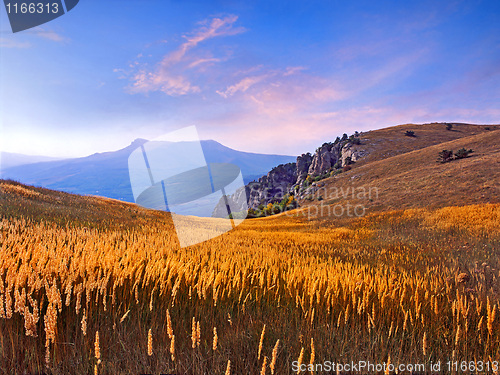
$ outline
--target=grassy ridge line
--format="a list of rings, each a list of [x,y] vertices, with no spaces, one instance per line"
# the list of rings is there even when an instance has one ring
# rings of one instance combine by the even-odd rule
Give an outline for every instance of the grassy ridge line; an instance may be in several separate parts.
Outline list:
[[[368,155],[359,160],[359,164],[365,164],[424,148],[470,136],[485,134],[500,130],[500,125],[483,125],[461,124],[454,124],[452,130],[448,131],[443,123],[433,123],[429,124],[404,124],[366,132],[361,135],[363,145],[353,147],[368,151]],[[409,130],[415,131],[415,137],[409,137],[405,136],[405,132]]]
[[[322,190],[314,195],[315,200],[320,194],[324,198],[322,202],[303,200],[301,206],[324,204],[363,204],[369,212],[417,207],[440,207],[481,203],[500,203],[500,130],[482,133],[431,146],[383,159],[363,164],[362,161],[353,165],[353,169],[345,173],[320,181]],[[348,195],[343,199],[335,199],[330,197],[338,189],[345,191],[362,188],[377,188],[378,198],[371,201],[365,199],[357,200]],[[438,153],[443,149],[457,150],[463,147],[475,150],[471,157],[442,164],[436,162]]]
[[[128,202],[124,202],[108,198],[92,196],[81,196],[44,188],[29,186],[10,180],[0,180],[0,214],[5,217],[19,218],[24,217],[38,222],[43,221],[53,222],[61,225],[80,226],[92,228],[99,227],[103,228],[135,226],[149,221],[162,220],[170,221],[170,214],[165,212],[149,210]]]

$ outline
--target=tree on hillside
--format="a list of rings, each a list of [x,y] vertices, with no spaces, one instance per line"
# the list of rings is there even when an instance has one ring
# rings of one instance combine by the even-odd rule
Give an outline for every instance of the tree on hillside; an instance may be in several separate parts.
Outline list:
[[[470,155],[469,154],[473,152],[473,150],[471,149],[468,150],[464,148],[460,148],[455,154],[455,159],[461,159],[466,158]]]
[[[438,162],[443,163],[449,162],[449,161],[453,160],[453,151],[451,150],[447,150],[445,149],[440,152],[438,156]]]

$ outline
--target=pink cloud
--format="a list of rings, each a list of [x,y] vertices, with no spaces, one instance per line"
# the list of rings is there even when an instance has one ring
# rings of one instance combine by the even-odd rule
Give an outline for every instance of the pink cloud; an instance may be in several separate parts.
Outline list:
[[[292,75],[304,70],[308,69],[307,68],[300,66],[296,66],[298,67],[287,67],[285,72],[282,74],[285,76]]]
[[[187,67],[189,68],[193,68],[197,67],[201,65],[212,64],[216,62],[220,62],[224,60],[221,58],[201,58],[199,59],[194,61],[190,63]]]
[[[235,83],[231,85],[227,86],[225,90],[216,90],[218,94],[226,99],[230,98],[238,93],[242,95],[238,98],[243,101],[255,106],[255,111],[266,113],[269,115],[286,111],[294,111],[300,108],[310,107],[311,104],[323,102],[340,100],[346,97],[346,91],[340,89],[340,85],[337,82],[319,77],[302,73],[306,68],[300,66],[296,67],[288,67],[282,71],[278,70],[270,70],[257,75],[245,76]],[[262,66],[258,67],[248,71],[253,71],[262,70]]]
[[[197,93],[201,91],[199,87],[191,84],[186,78],[180,75],[173,75],[166,71],[161,71],[161,70],[155,73],[150,73],[143,71],[141,71],[134,75],[132,91],[135,92],[141,92],[145,93],[151,91],[161,91],[168,95],[174,96],[185,95],[191,93]]]
[[[265,74],[257,76],[246,77],[242,79],[238,82],[233,85],[229,86],[223,91],[215,91],[220,95],[225,98],[232,96],[238,92],[245,92],[251,87],[264,80],[270,76],[270,74]]]
[[[132,74],[132,85],[129,91],[145,93],[159,91],[172,96],[179,96],[188,94],[201,92],[201,88],[197,85],[192,83],[187,76],[186,71],[202,65],[212,64],[218,62],[224,61],[224,58],[208,57],[198,57],[188,52],[203,42],[209,39],[226,36],[235,35],[245,31],[243,27],[235,27],[234,24],[239,18],[233,14],[229,16],[207,20],[201,23],[201,26],[190,34],[183,37],[187,40],[180,45],[177,49],[165,55],[152,71],[146,66],[140,67],[138,72]],[[140,64],[133,63],[132,67]]]

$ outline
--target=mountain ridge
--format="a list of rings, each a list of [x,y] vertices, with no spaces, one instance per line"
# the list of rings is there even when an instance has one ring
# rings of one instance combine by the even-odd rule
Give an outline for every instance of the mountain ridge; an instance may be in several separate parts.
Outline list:
[[[29,164],[8,168],[2,171],[1,178],[15,180],[30,185],[34,185],[84,195],[97,195],[130,202],[134,201],[130,184],[128,168],[128,157],[132,151],[149,141],[144,139],[137,138],[127,146],[118,150],[92,154],[84,157],[67,159]],[[207,162],[217,162],[234,163],[240,167],[245,183],[249,182],[265,173],[275,165],[283,162],[287,162],[296,159],[292,156],[270,154],[272,155],[251,153],[234,150],[213,140],[202,140],[201,143]]]

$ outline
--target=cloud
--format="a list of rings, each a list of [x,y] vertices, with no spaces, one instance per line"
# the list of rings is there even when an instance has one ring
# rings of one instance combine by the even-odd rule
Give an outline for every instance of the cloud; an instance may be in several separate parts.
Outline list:
[[[307,68],[300,66],[296,66],[298,67],[287,67],[285,72],[282,74],[285,76],[292,75],[304,70],[307,70]]]
[[[27,48],[31,47],[31,43],[27,42],[21,42],[16,40],[12,38],[8,38],[0,37],[0,47],[3,48]]]
[[[151,91],[161,91],[168,95],[173,96],[185,95],[191,93],[197,93],[201,91],[199,87],[191,84],[186,78],[180,75],[169,74],[169,71],[159,70],[158,72],[154,73],[143,71],[139,72],[133,76],[133,81],[132,92],[141,92],[145,93]]]
[[[197,67],[201,65],[211,65],[216,62],[220,62],[224,60],[225,59],[219,58],[201,58],[192,62],[188,65],[188,68],[193,68]]]
[[[5,48],[29,48],[33,46],[33,43],[28,41],[21,41],[20,39],[26,35],[31,35],[52,41],[57,42],[65,42],[69,39],[61,35],[52,30],[47,29],[40,27],[35,28],[31,29],[24,32],[23,36],[19,35],[11,35],[8,37],[0,37],[0,47]]]
[[[231,15],[223,18],[214,18],[210,21],[206,20],[202,22],[202,26],[190,35],[183,36],[186,40],[178,49],[165,56],[161,62],[161,66],[168,66],[182,61],[189,50],[195,48],[200,42],[220,36],[228,36],[237,34],[245,31],[245,29],[241,27],[233,27],[233,24],[237,21],[238,17],[234,15]]]
[[[188,71],[196,68],[200,69],[214,63],[225,61],[226,58],[214,57],[210,55],[201,57],[189,52],[195,48],[201,43],[212,38],[235,35],[245,31],[244,27],[235,27],[234,25],[238,18],[236,15],[229,15],[224,17],[217,17],[201,22],[199,27],[189,34],[182,36],[186,41],[173,51],[165,55],[156,65],[152,70],[146,66],[140,66],[138,71],[131,75],[132,85],[129,90],[135,93],[139,92],[144,93],[159,91],[171,96],[179,96],[188,94],[201,92],[201,88],[197,85],[190,82]],[[138,61],[131,66],[139,65]]]
[[[246,77],[242,79],[238,82],[234,84],[229,86],[223,91],[215,91],[220,95],[225,98],[232,96],[238,92],[246,92],[249,88],[271,76],[271,74],[265,74],[256,76]]]
[[[46,39],[56,42],[65,42],[69,39],[51,30],[50,30],[40,27],[38,27],[33,29],[33,33],[37,36]]]
[[[262,65],[257,68],[245,71],[255,73],[260,70],[260,74],[246,75],[233,84],[227,86],[225,90],[216,91],[219,95],[227,100],[237,100],[242,103],[255,114],[265,115],[271,118],[276,119],[286,114],[308,112],[325,103],[338,101],[346,98],[348,93],[336,80],[303,73],[307,68],[300,66],[287,67],[281,70],[271,70],[263,71]]]

